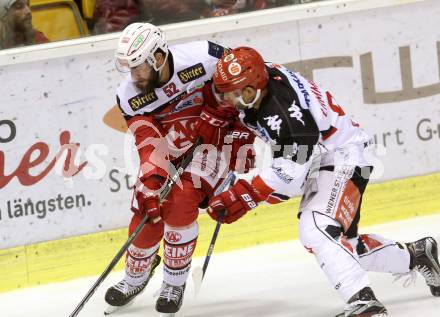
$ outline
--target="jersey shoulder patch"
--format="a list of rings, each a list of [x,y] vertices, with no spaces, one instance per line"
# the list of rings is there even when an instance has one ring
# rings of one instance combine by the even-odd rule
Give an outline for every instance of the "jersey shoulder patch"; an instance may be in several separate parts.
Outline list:
[[[225,54],[229,52],[231,50],[218,44],[208,41],[208,54],[219,59]]]

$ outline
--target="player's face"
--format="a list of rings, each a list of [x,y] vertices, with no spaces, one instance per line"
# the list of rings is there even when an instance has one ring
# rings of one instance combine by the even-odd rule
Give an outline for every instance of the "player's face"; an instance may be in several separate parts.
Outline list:
[[[218,101],[222,102],[226,102],[232,105],[238,109],[244,109],[249,108],[244,105],[254,102],[256,94],[256,90],[248,86],[243,89],[237,89],[233,91],[229,92],[221,93],[215,90],[215,95]]]
[[[257,96],[257,91],[253,88],[249,86],[246,86],[242,91],[242,102],[244,102],[246,104],[250,104],[255,103]]]
[[[238,108],[239,108],[241,104],[239,99],[242,94],[240,89],[238,89],[233,91],[224,93],[223,96],[223,100],[229,103]]]
[[[10,10],[9,13],[9,18],[12,22],[17,30],[25,30],[32,27],[32,16],[31,11],[29,7],[29,1],[27,0],[18,0],[12,5]]]
[[[156,71],[146,62],[138,66],[131,68],[130,69],[132,79],[136,82],[136,86],[143,91],[147,93],[153,91],[158,84],[159,75],[157,71]]]

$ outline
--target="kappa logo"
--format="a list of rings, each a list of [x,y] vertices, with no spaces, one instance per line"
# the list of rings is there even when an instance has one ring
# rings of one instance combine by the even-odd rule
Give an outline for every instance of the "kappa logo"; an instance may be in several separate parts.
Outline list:
[[[182,238],[181,234],[177,232],[173,231],[169,231],[167,232],[166,233],[166,238],[169,242],[173,242],[174,243],[179,242]]]
[[[280,115],[275,115],[273,116],[269,116],[262,119],[266,120],[267,124],[271,129],[272,131],[276,131],[279,137],[281,128],[282,120],[279,116]]]
[[[147,94],[143,93],[129,99],[128,102],[133,111],[137,111],[142,108],[158,100],[158,97],[154,91],[151,92]]]
[[[192,66],[185,69],[181,71],[177,72],[177,74],[182,83],[185,84],[189,82],[193,81],[206,75],[206,71],[202,63],[198,63],[198,64]]]
[[[302,118],[303,116],[302,111],[301,113],[301,108],[296,105],[296,101],[294,100],[292,105],[288,108],[288,110],[290,113],[290,117],[294,118],[298,121],[302,123],[303,126],[305,126],[305,123]]]

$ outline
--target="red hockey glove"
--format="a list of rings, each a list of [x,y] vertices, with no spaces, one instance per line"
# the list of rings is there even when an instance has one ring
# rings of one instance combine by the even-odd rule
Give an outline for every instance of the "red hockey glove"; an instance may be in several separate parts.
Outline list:
[[[255,139],[255,135],[253,133],[238,122],[235,122],[232,130],[228,134],[226,138],[225,143],[231,144],[231,154],[230,158],[229,169],[235,171],[239,173],[248,173],[250,169],[255,167],[255,150],[253,144]]]
[[[205,107],[200,114],[200,118],[197,123],[195,128],[195,132],[202,137],[204,144],[208,144],[219,145],[223,143],[224,138],[226,134],[231,121],[225,114],[212,108]]]
[[[154,176],[152,176],[142,181],[144,185],[144,191],[137,191],[136,198],[138,203],[139,211],[143,214],[148,215],[149,218],[154,221],[160,216],[160,205],[159,196],[157,190],[161,188],[162,182],[161,178]]]
[[[211,198],[209,202],[208,213],[214,220],[229,224],[236,221],[250,210],[257,207],[258,203],[262,201],[251,185],[246,180],[240,180],[228,190]]]

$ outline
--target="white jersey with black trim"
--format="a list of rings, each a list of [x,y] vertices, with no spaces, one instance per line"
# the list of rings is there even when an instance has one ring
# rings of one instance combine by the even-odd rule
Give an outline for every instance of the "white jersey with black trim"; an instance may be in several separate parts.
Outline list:
[[[156,88],[151,92],[145,93],[135,86],[135,82],[129,74],[117,90],[117,96],[120,107],[125,117],[130,117],[138,115],[147,115],[162,109],[162,108],[172,104],[176,104],[176,108],[180,102],[184,108],[184,99],[202,86],[212,78],[217,61],[223,54],[225,50],[222,46],[208,41],[196,41],[169,47],[169,56],[171,76],[170,80],[160,87]]]
[[[130,124],[140,117],[149,117],[162,127],[171,148],[184,149],[194,141],[194,127],[203,108],[208,104],[212,103],[211,82],[217,61],[227,50],[223,46],[207,41],[198,41],[169,47],[168,61],[170,76],[168,81],[147,94],[136,87],[136,83],[130,76],[117,88],[117,102],[125,119]]]
[[[268,93],[263,99],[258,110],[253,109],[242,111],[241,116],[243,123],[268,144],[272,144],[273,156],[271,168],[264,169],[258,177],[268,186],[274,190],[276,197],[285,200],[299,192],[309,172],[314,157],[321,157],[320,166],[335,165],[335,153],[352,145],[356,148],[363,148],[365,143],[369,142],[369,137],[360,127],[336,102],[331,93],[319,87],[314,83],[280,65],[268,63],[267,68],[269,74]],[[350,157],[350,164],[359,165],[365,164],[364,159],[356,155]]]

